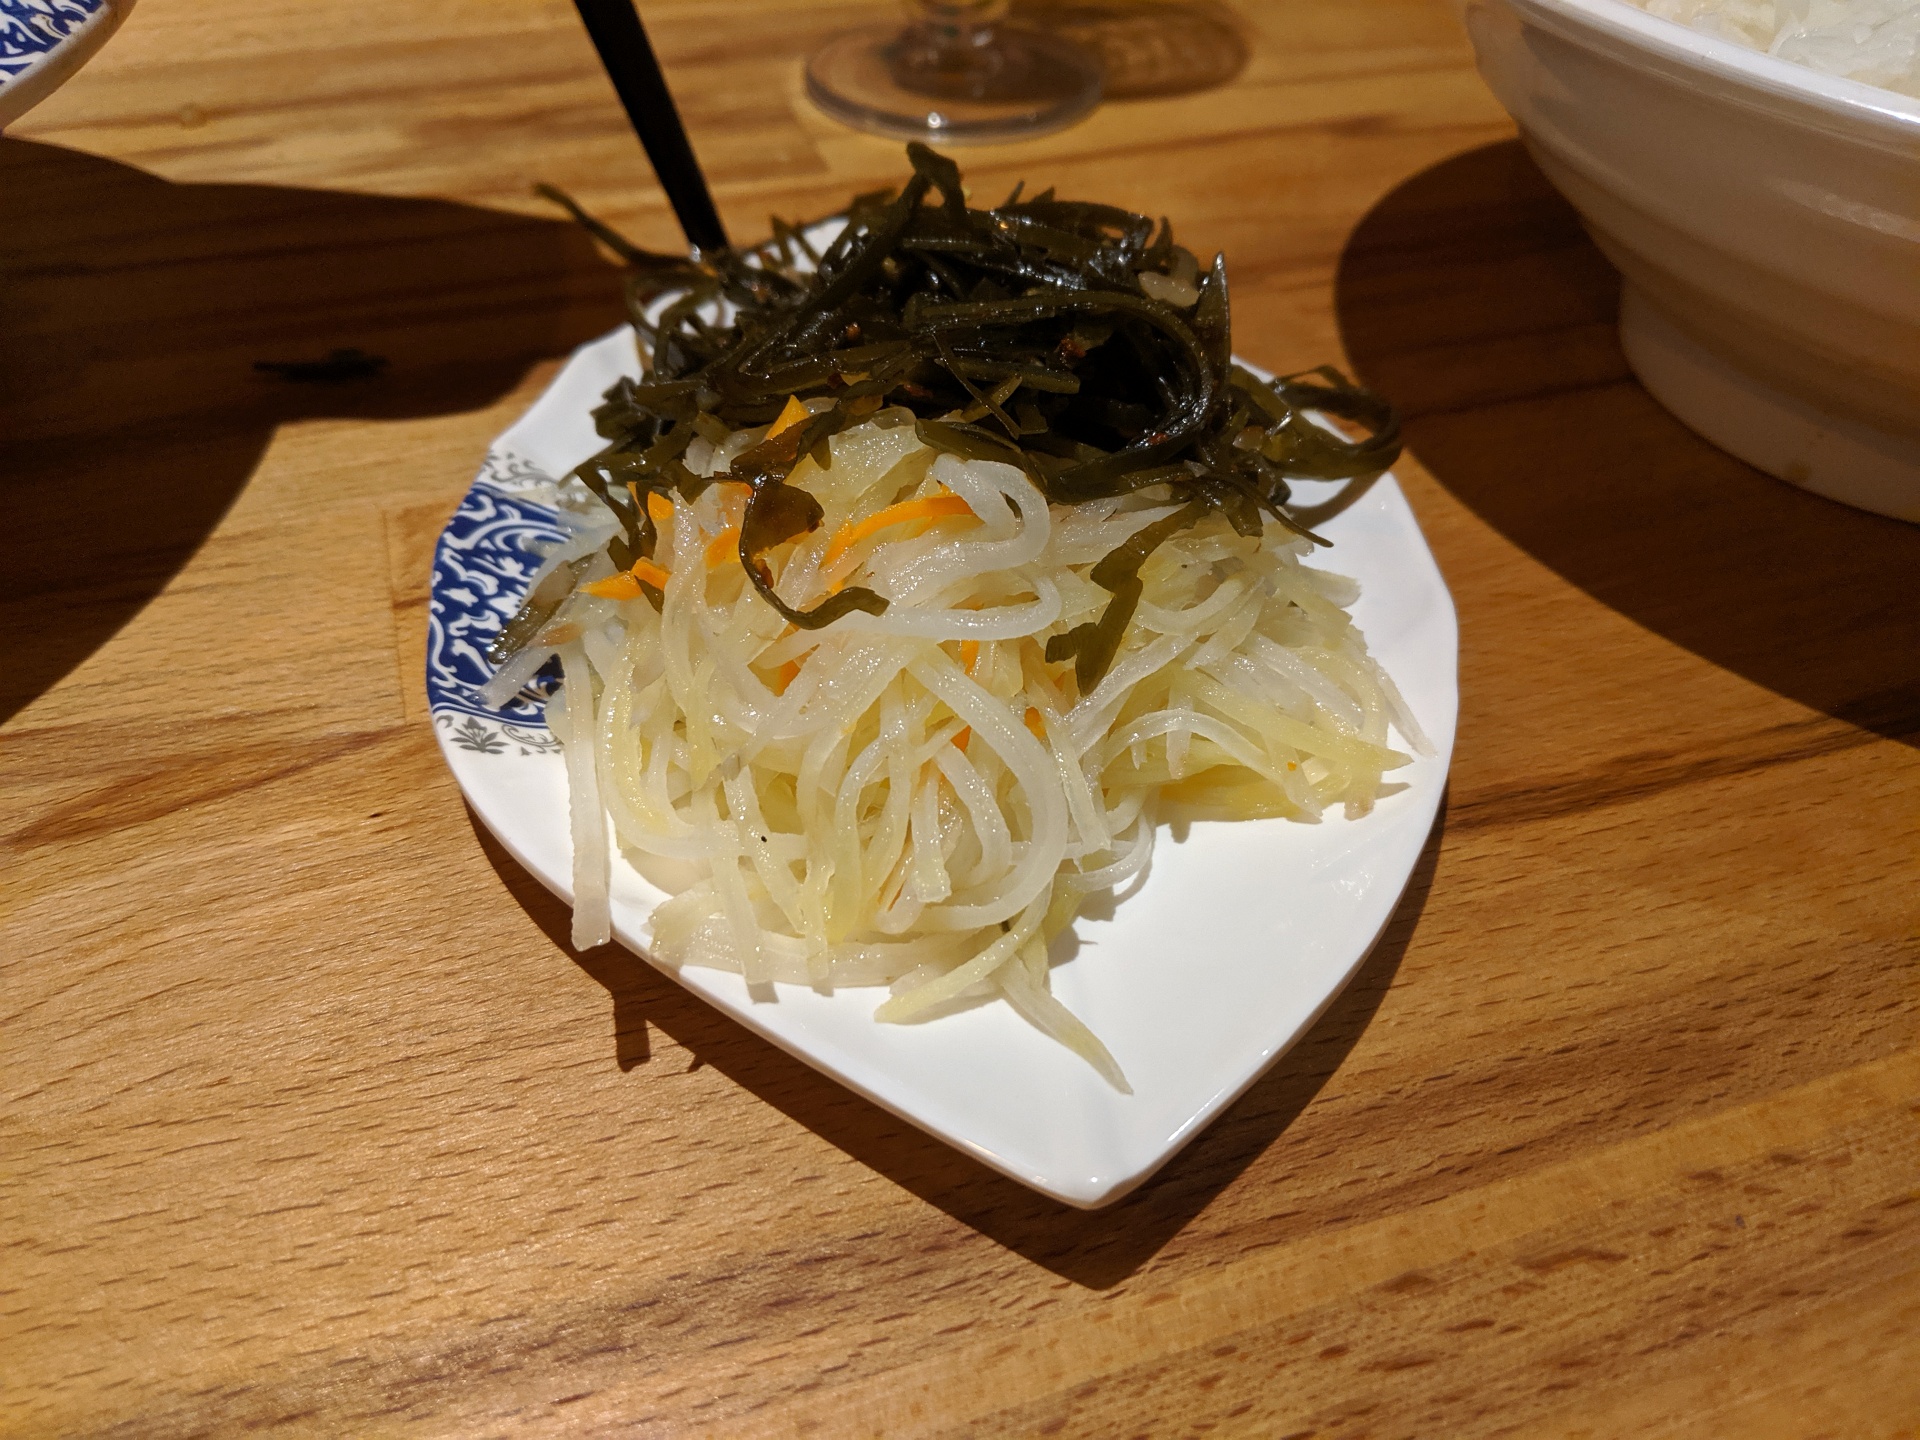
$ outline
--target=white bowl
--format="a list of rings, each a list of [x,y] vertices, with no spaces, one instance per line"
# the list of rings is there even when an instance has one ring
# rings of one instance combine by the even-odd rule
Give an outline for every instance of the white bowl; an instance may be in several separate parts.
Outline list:
[[[1708,440],[1763,470],[1831,498],[1911,521],[1920,521],[1920,100],[1826,75],[1657,18],[1619,0],[1459,0],[1481,70],[1546,174],[1576,207],[1598,244],[1624,275],[1621,339],[1633,371],[1660,402]]]

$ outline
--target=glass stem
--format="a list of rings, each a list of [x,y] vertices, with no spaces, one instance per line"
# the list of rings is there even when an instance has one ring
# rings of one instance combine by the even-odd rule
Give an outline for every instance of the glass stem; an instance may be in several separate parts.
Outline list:
[[[929,47],[937,50],[962,51],[979,48],[991,43],[994,23],[1006,15],[1011,0],[916,0],[912,7],[915,15],[915,25]]]

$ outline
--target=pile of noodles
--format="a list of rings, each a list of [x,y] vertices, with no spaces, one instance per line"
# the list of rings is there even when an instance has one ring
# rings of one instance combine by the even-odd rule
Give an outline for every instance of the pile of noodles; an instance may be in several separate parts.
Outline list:
[[[615,517],[575,480],[564,489],[578,533],[548,559],[547,586],[565,585],[568,597],[494,680],[490,698],[504,701],[556,652],[565,675],[548,717],[564,748],[571,797],[575,945],[608,939],[611,846],[676,893],[654,913],[652,951],[663,963],[737,970],[751,983],[892,987],[876,1018],[908,1022],[995,995],[1127,1090],[1111,1054],[1050,991],[1047,947],[1089,895],[1127,885],[1149,865],[1156,824],[1169,818],[1319,817],[1333,805],[1364,815],[1405,755],[1390,746],[1390,728],[1421,754],[1428,743],[1347,613],[1356,584],[1302,562],[1311,542],[1277,525],[1248,537],[1215,512],[1159,543],[1138,570],[1142,590],[1123,644],[1090,693],[1079,694],[1073,667],[1047,661],[1047,641],[1099,617],[1112,598],[1089,571],[1133,535],[1179,508],[1164,485],[1071,505],[1051,504],[1021,467],[934,450],[918,436],[912,411],[890,406],[811,450],[787,477],[823,507],[824,523],[765,552],[762,577],[799,609],[858,585],[888,601],[882,613],[851,612],[824,628],[798,629],[763,599],[737,559],[748,486],[727,481],[728,464],[780,425],[693,441],[684,464],[709,483],[693,497],[646,496],[657,538],[641,590],[605,554]]]

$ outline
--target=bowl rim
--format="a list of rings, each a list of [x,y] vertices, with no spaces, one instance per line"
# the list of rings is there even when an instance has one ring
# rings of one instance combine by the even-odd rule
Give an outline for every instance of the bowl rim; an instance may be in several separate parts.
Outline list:
[[[1778,98],[1810,104],[1829,115],[1891,131],[1910,141],[1920,128],[1920,99],[1858,81],[1834,76],[1646,12],[1630,0],[1508,0],[1515,8],[1561,30],[1571,39],[1580,39],[1577,30],[1599,31],[1616,40],[1651,51],[1685,67],[1704,70],[1737,85],[1750,86]]]

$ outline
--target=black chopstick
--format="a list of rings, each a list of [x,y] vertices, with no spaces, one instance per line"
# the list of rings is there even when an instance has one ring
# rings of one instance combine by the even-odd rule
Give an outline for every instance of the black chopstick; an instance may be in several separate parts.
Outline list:
[[[580,16],[690,244],[701,252],[728,247],[726,233],[652,48],[632,0],[574,0]]]

